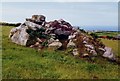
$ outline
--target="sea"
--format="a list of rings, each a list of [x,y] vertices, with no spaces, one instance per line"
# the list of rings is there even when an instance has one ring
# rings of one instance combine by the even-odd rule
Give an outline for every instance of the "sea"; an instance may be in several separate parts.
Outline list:
[[[120,27],[119,29],[118,26],[76,26],[79,27],[81,29],[83,29],[87,31],[120,31]]]

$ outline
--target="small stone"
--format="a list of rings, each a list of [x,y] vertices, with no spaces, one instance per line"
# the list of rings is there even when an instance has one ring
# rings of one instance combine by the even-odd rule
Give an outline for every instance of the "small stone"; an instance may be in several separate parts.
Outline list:
[[[30,48],[33,48],[34,46],[35,45],[31,45]]]
[[[81,56],[83,57],[89,57],[89,54],[86,53]]]
[[[37,42],[36,41],[35,46],[39,46],[39,42]]]
[[[39,51],[41,51],[40,47],[38,50]]]
[[[73,55],[75,56],[79,55],[78,50],[77,49],[73,49]]]

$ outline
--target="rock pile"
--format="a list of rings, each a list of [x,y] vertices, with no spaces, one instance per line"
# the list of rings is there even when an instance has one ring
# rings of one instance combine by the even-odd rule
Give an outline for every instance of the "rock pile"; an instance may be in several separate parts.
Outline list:
[[[52,46],[58,47],[57,48],[57,50],[64,50],[68,48],[66,47],[72,47],[73,49],[72,53],[73,53],[74,56],[87,57],[91,57],[99,55],[109,59],[111,60],[115,60],[115,57],[113,53],[111,48],[107,47],[98,39],[84,32],[79,30],[80,29],[75,28],[69,23],[62,19],[52,21],[48,22],[45,21],[46,17],[42,15],[33,15],[32,18],[26,19],[26,21],[19,26],[11,29],[9,36],[9,37],[12,41],[13,42],[17,44],[33,48],[40,50],[45,47]]]

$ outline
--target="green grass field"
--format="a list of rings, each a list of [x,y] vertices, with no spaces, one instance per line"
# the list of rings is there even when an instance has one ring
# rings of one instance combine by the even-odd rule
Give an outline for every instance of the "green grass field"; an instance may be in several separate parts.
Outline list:
[[[5,26],[3,27],[2,28],[2,78],[5,79],[48,79],[52,78],[57,79],[116,79],[120,78],[118,71],[118,65],[107,61],[107,60],[100,57],[96,57],[94,63],[86,61],[86,59],[77,58],[72,56],[68,51],[69,51],[69,49],[65,51],[54,51],[49,49],[45,49],[39,52],[37,50],[30,48],[25,47],[23,46],[17,45],[11,42],[9,38],[8,39],[9,32],[12,27],[9,27]],[[119,53],[120,56],[120,54],[117,49],[118,48],[117,43],[118,45],[117,41],[114,41],[102,40],[105,44],[112,47],[115,53]]]

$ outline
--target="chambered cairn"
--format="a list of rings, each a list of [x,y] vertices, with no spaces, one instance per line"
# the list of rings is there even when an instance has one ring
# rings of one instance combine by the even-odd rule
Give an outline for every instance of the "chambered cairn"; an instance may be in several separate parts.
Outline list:
[[[53,47],[51,46],[58,48],[55,50],[64,50],[68,48],[72,48],[72,49],[71,53],[75,56],[84,57],[92,57],[101,56],[113,61],[116,61],[115,55],[113,53],[111,48],[110,47],[106,47],[97,37],[91,34],[89,34],[85,31],[78,28],[74,27],[68,22],[62,19],[46,22],[46,17],[43,15],[32,15],[32,18],[26,18],[26,21],[19,26],[17,27],[12,28],[10,32],[9,37],[11,40],[13,42],[17,44],[29,47],[39,49],[37,50],[41,50],[45,47]]]

